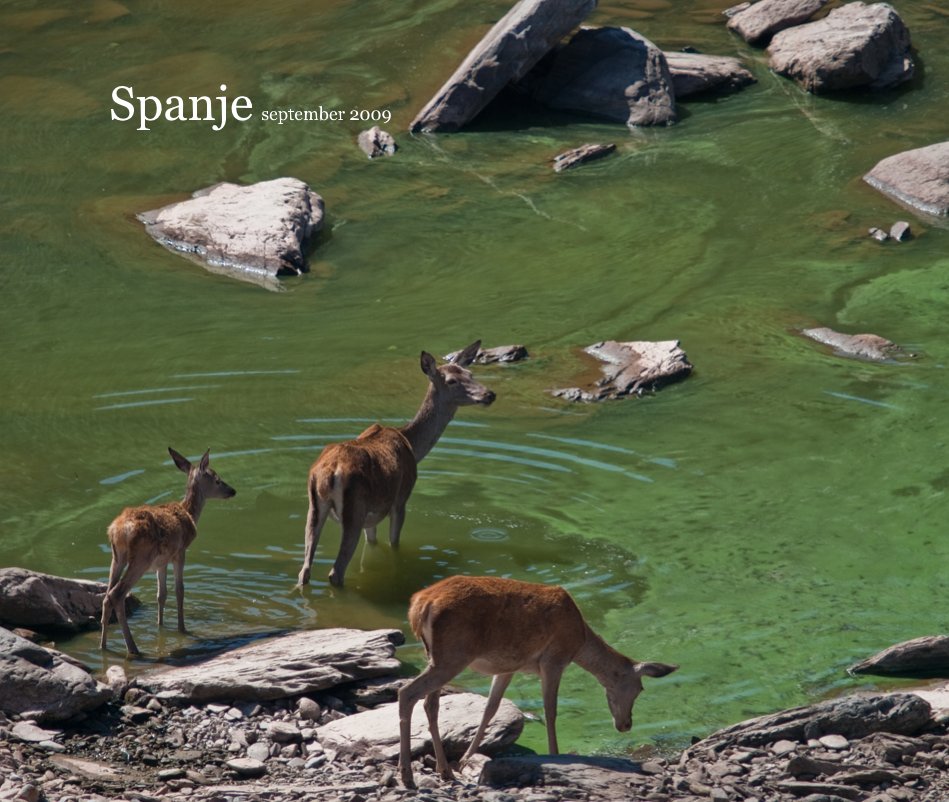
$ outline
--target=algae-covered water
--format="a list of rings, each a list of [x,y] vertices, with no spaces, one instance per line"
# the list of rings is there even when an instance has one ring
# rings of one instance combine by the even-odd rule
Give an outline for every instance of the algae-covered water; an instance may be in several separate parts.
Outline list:
[[[8,2],[0,10],[0,376],[0,564],[104,581],[108,574],[105,528],[123,506],[179,497],[184,482],[167,457],[168,445],[194,457],[210,446],[213,465],[239,494],[207,505],[186,569],[188,636],[154,629],[154,578],[138,584],[144,607],[131,621],[138,644],[151,659],[191,660],[259,632],[327,626],[403,627],[410,593],[451,572],[488,573],[563,584],[574,593],[594,629],[636,658],[681,663],[679,673],[647,683],[630,735],[616,734],[594,678],[572,667],[560,691],[559,741],[568,751],[621,751],[645,742],[676,745],[741,718],[819,699],[857,684],[843,673],[849,663],[901,639],[946,631],[949,459],[949,230],[897,207],[858,180],[880,157],[947,138],[949,15],[934,0],[896,0],[918,51],[918,78],[903,88],[871,97],[812,98],[766,69],[765,57],[727,32],[712,0],[603,2],[591,22],[631,25],[664,47],[742,56],[759,83],[724,101],[682,102],[679,125],[630,133],[622,126],[573,117],[494,112],[461,135],[411,137],[407,124],[462,56],[506,9],[506,2],[232,2],[219,5],[142,1]],[[341,593],[323,581],[338,545],[338,527],[326,526],[310,588],[293,589],[302,557],[306,473],[324,443],[355,435],[371,421],[410,418],[425,389],[418,352],[448,353],[477,338],[490,345],[524,342],[533,356],[527,363],[475,370],[499,396],[493,407],[464,409],[422,466],[399,551],[360,546]],[[220,180],[248,183],[285,175],[305,180],[326,199],[327,225],[311,257],[312,270],[277,293],[208,273],[153,243],[133,216]],[[112,89],[132,85],[137,95],[218,95],[221,83],[261,111],[297,108],[391,111],[398,156],[370,163],[354,144],[360,122],[208,122],[156,122],[146,131],[110,118]],[[654,396],[595,406],[569,405],[546,393],[570,381],[578,363],[575,349],[603,339],[679,339],[696,369],[691,378]],[[795,334],[808,324],[881,334],[919,354],[913,361],[882,365],[844,360]],[[550,158],[587,141],[616,141],[616,155],[571,173],[553,175]],[[94,632],[57,644],[97,669],[125,658],[117,628],[103,658]],[[876,243],[866,229],[909,219],[917,236],[907,243]],[[522,678],[508,692],[524,709],[541,712],[537,679]],[[543,750],[543,726],[529,723],[521,743]],[[414,643],[399,652],[412,665],[423,659]],[[462,683],[480,690],[488,682],[472,675]]]

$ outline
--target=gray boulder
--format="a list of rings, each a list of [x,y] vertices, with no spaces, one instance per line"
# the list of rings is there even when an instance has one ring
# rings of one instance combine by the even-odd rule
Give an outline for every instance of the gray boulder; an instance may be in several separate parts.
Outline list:
[[[0,627],[0,712],[6,715],[16,715],[42,722],[66,720],[104,704],[112,697],[112,690],[106,685],[97,682],[86,670],[64,655],[54,650],[39,646]]]
[[[763,43],[779,31],[798,25],[807,21],[829,1],[827,0],[760,0],[746,9],[731,16],[727,24],[728,28],[736,32],[746,41],[753,44]]]
[[[664,51],[673,82],[675,97],[679,99],[698,94],[711,93],[725,94],[737,91],[748,85],[756,82],[755,77],[742,63],[738,58],[694,53]]]
[[[693,368],[677,340],[656,342],[640,341],[627,342],[605,341],[590,346],[583,351],[601,362],[602,377],[591,385],[554,390],[553,395],[572,401],[599,401],[633,395],[639,396],[649,391],[658,389],[670,383],[684,379],[692,372]]]
[[[552,108],[578,112],[623,122],[630,126],[663,125],[676,121],[675,96],[673,81],[665,55],[652,42],[628,27],[582,28],[567,44],[553,52],[523,84],[537,101]]]
[[[59,577],[16,567],[0,568],[0,624],[9,628],[22,627],[33,629],[74,632],[99,627],[102,605],[106,587],[105,583]],[[139,606],[139,601],[130,595],[126,603],[126,612],[130,613]]]
[[[317,729],[315,735],[318,742],[342,755],[358,755],[376,761],[398,760],[400,731],[397,702],[354,715],[345,717]],[[470,693],[447,694],[440,698],[439,731],[449,760],[459,758],[471,743],[481,719],[487,702],[486,697]],[[515,742],[523,728],[524,716],[510,700],[502,699],[499,709],[489,725],[479,750],[483,754],[494,754]],[[432,751],[427,718],[420,703],[412,716],[411,747],[413,758]]]
[[[392,156],[398,150],[398,146],[391,134],[376,126],[360,133],[357,138],[357,144],[370,160],[382,156]]]
[[[949,636],[925,636],[900,643],[890,647],[850,667],[847,673],[918,678],[949,678]]]
[[[944,216],[949,214],[949,141],[935,144],[895,154],[882,160],[863,177],[864,181],[890,197],[917,210],[931,214]]]
[[[801,330],[803,335],[813,340],[832,347],[837,354],[842,356],[873,361],[887,361],[899,356],[907,356],[897,344],[877,335],[867,333],[851,335],[835,331],[827,326]]]
[[[216,701],[261,701],[301,695],[361,679],[397,673],[401,663],[394,657],[395,647],[405,641],[401,631],[387,629],[371,631],[334,628],[292,633],[252,643],[196,664],[151,671],[137,677],[136,684],[161,698],[193,703]]]
[[[479,348],[473,362],[481,364],[508,363],[527,359],[529,355],[525,346],[521,345],[495,346],[487,349]],[[459,350],[448,354],[443,357],[444,361],[451,362],[463,352]]]
[[[457,131],[470,121],[508,84],[521,78],[558,42],[579,24],[595,8],[596,0],[520,0],[491,29],[467,56],[453,74],[418,114],[410,125],[413,132],[446,132]]]
[[[833,10],[826,18],[782,31],[774,36],[768,48],[771,68],[778,73],[793,79],[809,92],[818,93],[862,87],[873,89],[891,88],[913,77],[914,67],[910,54],[910,34],[900,17],[890,5],[883,3],[868,5],[861,2],[852,2]]]
[[[211,271],[260,284],[270,289],[278,289],[277,277],[307,272],[305,252],[312,237],[322,227],[324,207],[322,198],[301,181],[293,178],[280,178],[244,186],[224,182],[195,192],[190,199],[136,215],[151,236],[167,248],[192,258]]]

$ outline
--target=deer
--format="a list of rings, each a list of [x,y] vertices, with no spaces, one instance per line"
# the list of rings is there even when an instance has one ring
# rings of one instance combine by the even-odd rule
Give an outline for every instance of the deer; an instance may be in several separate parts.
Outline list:
[[[309,509],[306,522],[304,562],[298,576],[298,588],[309,583],[313,560],[323,526],[329,516],[340,523],[342,532],[339,553],[329,574],[330,585],[342,588],[347,567],[355,551],[362,529],[369,544],[377,543],[376,526],[388,516],[390,546],[398,548],[406,511],[406,505],[416,482],[418,464],[432,449],[460,407],[468,405],[490,406],[496,398],[495,393],[476,381],[467,367],[474,361],[480,349],[479,339],[459,352],[451,361],[439,366],[432,355],[422,350],[420,357],[421,370],[429,378],[429,385],[420,407],[412,420],[399,428],[372,424],[354,440],[327,445],[311,467],[308,478]]]
[[[157,505],[145,505],[125,508],[112,522],[107,530],[112,556],[107,590],[102,607],[100,649],[105,650],[107,646],[107,628],[114,611],[122,630],[128,654],[134,656],[140,655],[128,625],[125,606],[126,598],[137,581],[149,570],[156,570],[158,607],[157,622],[159,629],[164,625],[164,607],[167,596],[166,579],[168,563],[173,563],[177,613],[178,632],[186,634],[183,609],[184,601],[183,571],[186,551],[197,535],[196,524],[208,498],[228,499],[237,493],[209,467],[209,449],[204,454],[196,466],[170,446],[168,450],[175,465],[188,476],[183,500]]]
[[[561,587],[495,577],[455,575],[444,579],[412,595],[408,612],[411,629],[424,645],[428,661],[424,670],[399,690],[400,751],[399,768],[404,787],[415,788],[411,758],[411,714],[417,702],[423,698],[436,759],[436,770],[444,780],[454,779],[438,730],[439,691],[466,667],[493,677],[485,711],[472,742],[460,761],[462,765],[475,754],[515,672],[521,671],[540,675],[549,754],[559,754],[556,732],[557,698],[562,673],[571,662],[591,673],[606,690],[607,701],[617,731],[626,732],[632,728],[632,706],[643,689],[642,677],[663,677],[678,669],[678,665],[635,661],[616,651],[588,626],[570,594]]]

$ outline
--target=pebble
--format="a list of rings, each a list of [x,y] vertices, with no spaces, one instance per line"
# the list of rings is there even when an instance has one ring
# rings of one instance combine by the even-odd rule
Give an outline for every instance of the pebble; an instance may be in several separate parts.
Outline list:
[[[246,754],[248,758],[261,762],[266,761],[270,756],[270,749],[269,745],[263,742],[258,742],[251,745],[247,748]]]
[[[821,745],[829,749],[840,751],[849,749],[850,743],[847,738],[836,734],[824,735],[818,739]]]
[[[245,777],[262,777],[267,771],[265,764],[261,761],[250,758],[236,758],[227,761],[225,765],[240,776]]]

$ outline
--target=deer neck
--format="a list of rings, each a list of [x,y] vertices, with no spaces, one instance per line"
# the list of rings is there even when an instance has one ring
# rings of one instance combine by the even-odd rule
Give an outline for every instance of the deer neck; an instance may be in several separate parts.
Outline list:
[[[586,637],[583,645],[574,658],[574,662],[582,668],[592,674],[604,688],[610,688],[623,681],[631,665],[631,661],[611,647],[587,625],[586,630]]]
[[[434,446],[454,416],[457,407],[440,400],[437,396],[435,386],[430,384],[422,403],[414,418],[400,430],[409,442],[415,456],[416,462],[420,462]]]
[[[182,504],[184,508],[189,514],[196,524],[203,509],[206,500],[203,495],[198,489],[196,484],[189,482]]]

